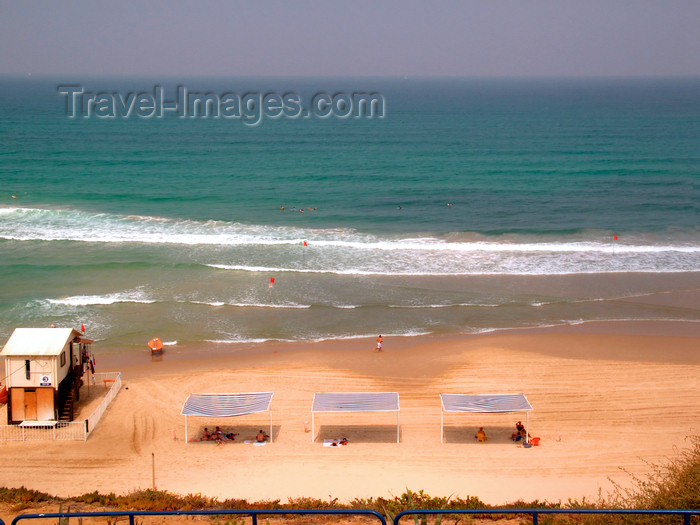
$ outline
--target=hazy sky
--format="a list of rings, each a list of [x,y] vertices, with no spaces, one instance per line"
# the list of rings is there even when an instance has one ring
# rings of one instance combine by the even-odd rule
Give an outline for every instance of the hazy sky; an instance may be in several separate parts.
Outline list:
[[[22,1],[0,0],[0,74],[88,74],[269,76],[553,76],[700,75],[700,0],[546,0],[420,1],[227,1],[136,1]]]

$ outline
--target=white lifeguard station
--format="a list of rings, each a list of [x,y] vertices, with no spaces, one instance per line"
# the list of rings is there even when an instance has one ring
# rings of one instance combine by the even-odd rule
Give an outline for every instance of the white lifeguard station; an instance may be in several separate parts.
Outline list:
[[[8,424],[21,424],[27,421],[73,421],[75,404],[78,400],[83,375],[91,364],[91,340],[84,337],[82,333],[72,328],[16,328],[0,353],[5,363],[6,382],[8,397]]]

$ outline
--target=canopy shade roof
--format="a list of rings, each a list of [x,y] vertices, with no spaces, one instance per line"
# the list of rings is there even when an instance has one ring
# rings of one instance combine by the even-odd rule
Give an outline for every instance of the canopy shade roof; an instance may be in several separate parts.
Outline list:
[[[262,393],[210,393],[190,394],[182,408],[181,415],[189,416],[212,417],[229,417],[261,412],[269,410],[273,393],[269,392]]]
[[[508,394],[491,394],[483,395],[461,394],[451,394],[441,393],[441,444],[444,440],[444,420],[443,416],[444,412],[473,413],[499,413],[524,411],[526,414],[526,421],[525,442],[529,444],[529,411],[534,410],[525,396],[523,393]]]
[[[273,392],[260,392],[258,393],[194,393],[189,395],[182,408],[181,415],[185,415],[185,426],[186,442],[188,441],[187,434],[187,416],[210,417],[232,417],[261,412],[270,411],[270,438],[272,442],[272,417],[270,409]]]
[[[355,392],[344,393],[315,393],[312,405],[312,433],[311,438],[313,442],[315,438],[315,414],[322,412],[396,412],[397,422],[397,444],[400,439],[399,408],[399,396],[397,392],[362,393]]]
[[[518,394],[469,395],[467,394],[440,394],[444,411],[451,412],[493,413],[526,411],[534,410],[523,393]]]
[[[399,400],[398,393],[394,392],[385,392],[383,393],[315,393],[313,401],[312,412],[365,412],[388,411],[399,411]]]

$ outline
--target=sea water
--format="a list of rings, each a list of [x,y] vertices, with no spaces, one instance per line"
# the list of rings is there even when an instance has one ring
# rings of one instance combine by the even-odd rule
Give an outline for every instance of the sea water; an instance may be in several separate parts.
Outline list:
[[[700,310],[657,298],[696,293],[700,285],[700,235],[697,212],[700,175],[700,79],[312,79],[4,78],[0,83],[0,339],[5,340],[17,326],[86,326],[87,334],[109,346],[138,350],[154,335],[169,343],[202,345],[212,342],[306,341],[339,338],[467,333],[616,319],[700,321]],[[152,92],[156,85],[174,94],[179,86],[215,93],[298,93],[305,101],[315,93],[373,92],[384,97],[383,118],[267,118],[252,126],[236,119],[208,118],[69,117],[60,86],[70,84],[108,93]]]

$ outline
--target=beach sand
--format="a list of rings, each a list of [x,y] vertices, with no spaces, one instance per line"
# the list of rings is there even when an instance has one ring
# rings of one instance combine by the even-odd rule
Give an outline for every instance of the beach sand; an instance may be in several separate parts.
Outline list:
[[[432,496],[476,496],[491,505],[534,500],[559,501],[593,499],[612,488],[609,477],[626,486],[632,481],[628,472],[643,477],[650,469],[648,462],[663,462],[687,445],[686,436],[700,433],[700,336],[697,323],[647,323],[637,326],[621,323],[594,323],[579,327],[464,337],[384,338],[384,352],[374,353],[374,339],[301,344],[266,344],[228,356],[207,352],[206,357],[166,352],[160,360],[122,363],[116,354],[98,357],[98,371],[123,371],[123,388],[87,442],[0,442],[0,486],[32,488],[63,497],[96,491],[122,493],[153,486],[153,464],[157,489],[180,494],[198,493],[217,498],[243,498],[254,501],[308,497],[342,500],[399,495],[407,489],[425,491]],[[234,442],[219,446],[212,442],[185,442],[185,419],[179,412],[189,392],[255,392],[272,391],[273,442],[260,447],[242,443],[261,429],[269,429],[269,413],[217,420],[188,418],[190,440],[200,435],[202,427],[219,425],[240,434]],[[524,393],[534,408],[529,417],[530,435],[541,438],[540,447],[524,448],[509,439],[517,420],[525,421],[525,414],[445,414],[445,442],[440,444],[440,393],[449,393]],[[312,441],[310,409],[314,392],[365,392],[392,391],[400,393],[400,443],[396,444],[396,414],[318,414]],[[323,439],[348,437],[348,446],[323,447]],[[483,425],[489,441],[477,444],[473,433]]]

